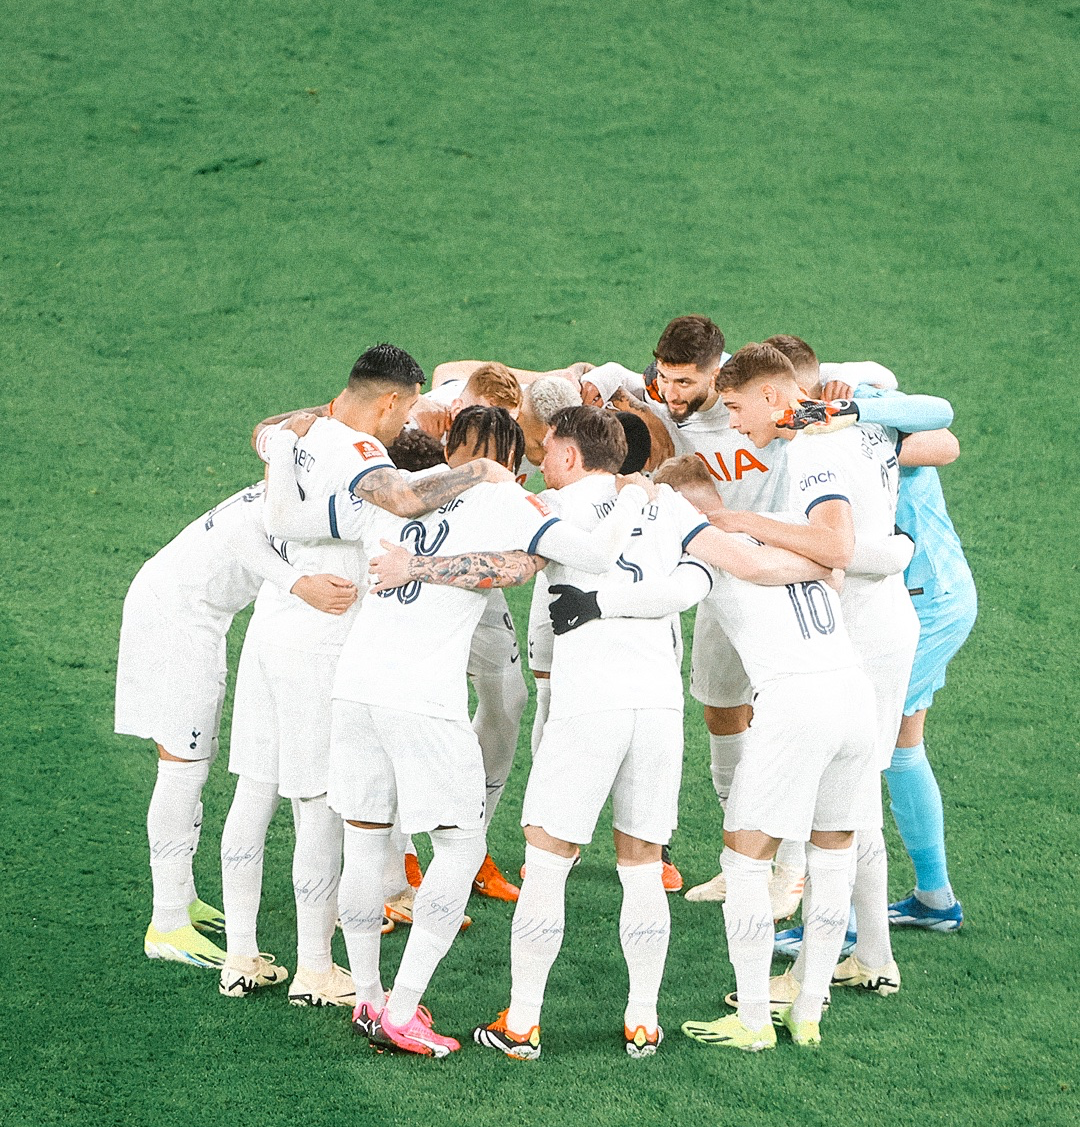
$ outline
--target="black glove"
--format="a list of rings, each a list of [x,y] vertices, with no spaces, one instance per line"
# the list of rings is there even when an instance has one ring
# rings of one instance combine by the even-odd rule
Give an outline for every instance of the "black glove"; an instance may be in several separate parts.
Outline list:
[[[556,596],[549,605],[549,613],[555,635],[562,635],[578,627],[586,622],[599,619],[601,615],[596,592],[587,592],[570,585],[556,584],[549,587],[550,593]]]

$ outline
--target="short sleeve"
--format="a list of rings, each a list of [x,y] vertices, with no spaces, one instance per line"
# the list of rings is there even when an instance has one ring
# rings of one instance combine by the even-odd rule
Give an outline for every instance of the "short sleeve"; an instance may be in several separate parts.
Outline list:
[[[385,468],[396,469],[385,448],[378,440],[369,435],[363,435],[351,445],[356,454],[354,462],[355,474],[350,481],[348,488],[350,492],[373,470]]]
[[[684,552],[688,545],[700,532],[709,527],[709,522],[702,512],[684,497],[669,487],[664,486],[657,503],[662,503],[667,507],[675,522],[676,530]]]
[[[792,440],[789,452],[789,468],[793,496],[802,512],[808,517],[816,506],[827,501],[838,500],[850,503],[850,491],[843,470],[829,454],[828,444],[835,439],[822,437],[810,437]]]
[[[560,520],[541,498],[523,489],[515,483],[506,483],[496,486],[502,493],[500,515],[502,522],[502,538],[507,549],[521,549],[531,554],[536,552],[540,540],[546,531]]]

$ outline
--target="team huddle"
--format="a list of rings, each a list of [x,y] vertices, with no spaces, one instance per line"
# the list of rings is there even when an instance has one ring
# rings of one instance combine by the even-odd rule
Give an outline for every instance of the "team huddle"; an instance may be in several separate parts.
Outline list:
[[[682,612],[696,606],[689,692],[703,706],[723,838],[719,874],[685,893],[689,901],[721,901],[734,984],[726,1017],[685,1021],[682,1032],[706,1046],[754,1051],[775,1047],[778,1027],[798,1046],[816,1046],[833,985],[890,995],[901,988],[889,927],[955,931],[964,919],[946,871],[942,800],[922,742],[926,712],[975,619],[975,589],[935,473],[959,454],[947,400],[900,392],[892,372],[873,362],[821,365],[806,341],[782,335],[726,353],[723,333],[709,318],[691,314],[667,325],[643,374],[610,362],[535,373],[481,360],[441,364],[426,395],[424,372],[406,351],[383,343],[365,351],[334,401],[265,420],[252,437],[265,477],[197,519],[140,569],[125,600],[117,674],[115,730],[155,742],[159,768],[147,820],[154,899],[145,954],[218,970],[220,994],[236,999],[289,980],[289,971],[260,949],[257,930],[267,829],[282,797],[292,801],[297,952],[289,1002],[352,1008],[352,1027],[378,1048],[442,1057],[462,1046],[436,1029],[422,996],[460,929],[471,893],[513,902],[508,1008],[471,1032],[475,1044],[516,1059],[537,1060],[546,981],[563,944],[566,882],[610,797],[621,902],[618,933],[629,976],[623,1043],[631,1058],[654,1056],[664,1036],[656,1014],[671,928],[668,895],[683,886],[668,846],[676,829],[683,761]],[[202,821],[201,793],[215,755],[226,680],[225,639],[234,615],[254,601],[237,673],[229,758],[237,788],[221,834],[222,912],[198,898],[192,872]],[[533,580],[527,655],[537,690],[531,762],[520,818],[526,848],[519,889],[488,854],[485,835],[511,770],[528,693],[504,588]],[[912,895],[889,905],[880,774],[917,877]],[[380,974],[381,935],[403,924],[411,930],[390,990]],[[411,838],[429,834],[433,860],[422,874]],[[330,940],[341,927],[350,967],[334,965]],[[774,952],[795,958],[785,974],[769,978]],[[801,926],[776,931],[801,905]],[[542,493],[522,486],[540,473]]]

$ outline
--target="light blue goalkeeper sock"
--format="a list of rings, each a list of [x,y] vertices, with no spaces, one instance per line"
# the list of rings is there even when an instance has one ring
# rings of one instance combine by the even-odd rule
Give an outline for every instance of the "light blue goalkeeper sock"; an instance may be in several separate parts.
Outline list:
[[[944,897],[933,895],[931,906],[937,906],[940,899],[952,901],[945,851],[943,806],[940,791],[931,766],[926,756],[924,742],[912,747],[896,748],[889,768],[884,773],[889,789],[892,811],[902,839],[915,867],[917,893],[945,893]]]

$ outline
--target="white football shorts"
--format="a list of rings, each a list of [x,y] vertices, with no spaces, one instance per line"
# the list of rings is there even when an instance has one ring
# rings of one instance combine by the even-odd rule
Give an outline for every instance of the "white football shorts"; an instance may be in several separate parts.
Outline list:
[[[484,826],[486,783],[480,745],[469,723],[335,699],[332,705],[332,726],[328,804],[346,820],[384,824],[396,823],[403,834],[423,833],[443,826],[482,830]]]
[[[238,669],[231,733],[229,769],[232,773],[277,786],[279,794],[288,798],[312,798],[326,793],[330,738],[330,702],[338,654],[301,652],[274,645],[249,635],[245,640]]]
[[[750,703],[751,685],[740,658],[720,624],[709,608],[709,600],[698,604],[695,621],[691,654],[690,692],[694,699],[709,707],[730,708]]]
[[[547,721],[531,767],[520,824],[541,826],[550,835],[573,844],[589,844],[607,797],[612,796],[614,829],[652,844],[667,844],[676,827],[683,752],[683,715],[679,709],[639,709],[602,712]]]
[[[824,673],[791,675],[768,682],[753,697],[754,714],[734,777],[724,819],[724,831],[756,830],[778,839],[808,841],[811,830],[842,831],[879,828],[882,824],[879,770],[876,765],[874,742],[877,729],[873,691],[865,675],[853,668]]]
[[[171,619],[151,589],[136,577],[124,601],[116,676],[114,731],[153,740],[173,756],[189,760],[214,759],[217,751],[217,738],[226,683],[226,643],[217,628]]]

